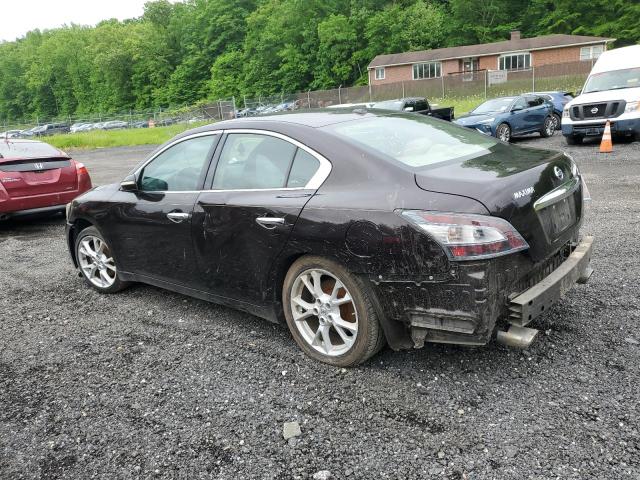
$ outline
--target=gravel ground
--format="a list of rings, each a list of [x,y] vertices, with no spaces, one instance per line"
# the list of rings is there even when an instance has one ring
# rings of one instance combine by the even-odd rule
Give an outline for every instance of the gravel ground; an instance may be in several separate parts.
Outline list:
[[[37,478],[222,478],[325,478],[327,469],[333,479],[414,478],[486,479],[519,478],[640,479],[639,365],[640,361],[639,232],[640,218],[640,143],[616,145],[613,155],[599,154],[596,143],[568,149],[586,176],[593,198],[584,232],[598,237],[593,263],[596,272],[587,286],[579,286],[534,325],[542,331],[539,339],[526,351],[511,350],[494,343],[480,349],[431,344],[420,350],[396,353],[386,350],[362,367],[346,371],[313,362],[300,353],[286,329],[229,309],[142,285],[113,296],[103,296],[85,287],[71,266],[64,243],[62,218],[34,219],[0,225],[0,479]],[[75,158],[87,164],[97,183],[118,180],[150,150],[146,147],[77,153]],[[567,149],[560,135],[547,139],[531,138],[518,143],[548,148]],[[287,441],[283,439],[284,422],[299,422],[301,435]]]

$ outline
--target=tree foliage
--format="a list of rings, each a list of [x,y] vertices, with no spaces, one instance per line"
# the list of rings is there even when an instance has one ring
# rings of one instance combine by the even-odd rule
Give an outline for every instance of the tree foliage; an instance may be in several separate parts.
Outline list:
[[[32,31],[16,41],[0,43],[0,119],[47,117],[175,106],[224,97],[266,95],[367,83],[367,64],[377,54],[504,40],[512,29],[520,29],[524,37],[553,33],[606,36],[616,38],[616,46],[635,44],[640,40],[640,2],[625,0],[410,0],[187,0],[181,3],[156,0],[146,4],[143,17],[125,21],[107,20],[94,27],[72,25],[48,31]]]

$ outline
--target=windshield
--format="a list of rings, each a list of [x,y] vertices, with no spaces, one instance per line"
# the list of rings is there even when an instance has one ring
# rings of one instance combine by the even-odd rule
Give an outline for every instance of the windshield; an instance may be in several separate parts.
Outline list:
[[[483,103],[470,113],[479,114],[499,112],[503,112],[507,110],[513,101],[515,97],[504,97],[490,100]]]
[[[490,149],[499,142],[495,139],[466,128],[418,115],[408,115],[402,114],[338,123],[323,127],[323,130],[330,131],[352,143],[385,155],[410,167],[419,168],[451,160],[466,160],[488,154]]]
[[[392,101],[387,101],[379,102],[374,104],[373,108],[377,109],[390,110],[398,111],[402,110],[403,101],[399,100],[390,100]]]
[[[582,93],[588,93],[609,90],[629,88],[640,87],[640,68],[632,68],[628,69],[616,70],[594,74],[589,77],[586,83]]]

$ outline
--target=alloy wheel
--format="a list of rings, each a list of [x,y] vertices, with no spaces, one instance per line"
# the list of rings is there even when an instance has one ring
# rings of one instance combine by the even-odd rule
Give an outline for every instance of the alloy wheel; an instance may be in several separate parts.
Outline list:
[[[94,236],[86,236],[81,239],[78,248],[78,260],[81,270],[88,280],[95,286],[103,289],[108,288],[113,285],[116,279],[116,268],[115,263],[108,246],[101,238]]]
[[[358,332],[358,316],[352,296],[342,281],[333,274],[325,270],[315,268],[303,271],[298,276],[292,285],[290,306],[295,326],[305,341],[310,346],[321,354],[332,356],[343,355],[351,349],[355,342]]]
[[[510,128],[506,125],[501,125],[498,129],[497,135],[499,139],[505,142],[509,142],[510,138]]]
[[[548,117],[545,121],[544,126],[546,133],[548,136],[552,136],[554,133],[556,129],[556,121],[550,117]]]

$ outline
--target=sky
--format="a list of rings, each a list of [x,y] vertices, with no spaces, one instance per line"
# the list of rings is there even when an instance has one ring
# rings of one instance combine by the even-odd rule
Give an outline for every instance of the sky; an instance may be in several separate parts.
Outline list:
[[[144,5],[148,0],[0,0],[0,41],[5,40],[11,41],[23,36],[30,30],[37,29],[49,29],[72,23],[84,25],[94,25],[103,20],[113,18],[124,19],[142,16]]]

